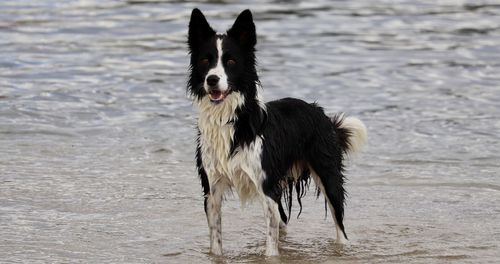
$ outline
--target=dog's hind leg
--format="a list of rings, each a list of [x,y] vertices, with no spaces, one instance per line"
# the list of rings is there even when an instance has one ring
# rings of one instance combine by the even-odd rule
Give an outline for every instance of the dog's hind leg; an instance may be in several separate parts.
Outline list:
[[[278,201],[278,207],[281,219],[279,226],[280,232],[286,233],[286,229],[288,220],[288,218],[281,202],[282,201]]]
[[[336,226],[336,243],[341,244],[345,244],[347,241],[347,236],[344,229],[343,220],[344,211],[345,191],[343,185],[344,177],[340,169],[336,168],[332,161],[327,162],[323,161],[322,163],[317,160],[311,162],[312,175],[316,184],[325,197],[329,206],[330,211]]]

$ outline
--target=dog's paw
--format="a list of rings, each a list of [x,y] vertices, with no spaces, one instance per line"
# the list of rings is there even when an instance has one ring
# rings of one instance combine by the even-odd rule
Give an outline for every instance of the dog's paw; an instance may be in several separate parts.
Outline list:
[[[223,254],[222,251],[222,247],[217,245],[213,245],[210,249],[210,254],[217,256],[221,256]]]
[[[287,231],[287,224],[283,223],[285,222],[280,221],[279,227],[279,231],[280,235],[286,235]]]
[[[265,255],[268,257],[280,256],[279,255],[278,247],[276,246],[274,247],[272,246],[268,246],[267,245]]]
[[[335,244],[340,245],[346,245],[348,241],[343,235],[337,235],[337,237],[335,241]]]

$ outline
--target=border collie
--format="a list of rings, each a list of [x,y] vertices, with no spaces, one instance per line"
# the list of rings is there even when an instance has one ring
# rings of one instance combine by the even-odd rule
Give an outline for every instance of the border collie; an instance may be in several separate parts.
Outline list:
[[[256,69],[255,47],[256,43],[256,32],[251,12],[245,9],[225,34],[215,33],[200,10],[193,9],[189,24],[188,43],[190,55],[190,73],[187,88],[199,110],[196,163],[204,194],[204,207],[209,226],[210,254],[222,255],[221,216],[221,203],[227,190],[235,189],[242,203],[248,200],[257,199],[262,203],[267,230],[266,256],[278,256],[278,241],[280,228],[288,222],[292,203],[292,193],[295,188],[299,202],[312,177],[319,193],[323,193],[335,222],[338,243],[345,243],[347,238],[343,223],[345,197],[343,163],[345,156],[359,151],[366,140],[366,128],[360,120],[340,114],[333,117],[326,116],[322,108],[314,103],[310,104],[298,99],[288,98],[264,103],[259,95],[260,84]],[[288,208],[288,216],[285,211],[282,200]]]

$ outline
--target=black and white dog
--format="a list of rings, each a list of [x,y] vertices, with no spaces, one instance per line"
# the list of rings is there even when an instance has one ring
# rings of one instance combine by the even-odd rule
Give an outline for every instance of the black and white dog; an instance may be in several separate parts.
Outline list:
[[[256,33],[251,12],[247,9],[241,13],[226,34],[218,34],[212,29],[200,9],[193,9],[189,25],[188,45],[191,57],[188,90],[199,109],[197,150],[196,155],[197,166],[205,197],[205,208],[210,234],[210,253],[222,255],[221,216],[221,203],[226,192],[234,188],[242,202],[256,198],[262,203],[267,227],[266,256],[278,255],[278,240],[280,227],[284,227],[289,217],[283,208],[282,199],[291,213],[292,191],[296,190],[299,201],[310,179],[314,180],[319,192],[324,194],[336,225],[337,243],[344,243],[347,238],[343,224],[345,193],[344,187],[343,162],[345,156],[359,151],[366,139],[366,128],[360,120],[342,115],[328,117],[320,106],[291,98],[264,103],[259,95],[260,84],[256,69],[255,47],[256,43]]]

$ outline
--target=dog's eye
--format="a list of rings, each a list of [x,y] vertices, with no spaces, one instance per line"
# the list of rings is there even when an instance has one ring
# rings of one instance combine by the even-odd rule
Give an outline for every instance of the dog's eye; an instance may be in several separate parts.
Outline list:
[[[226,62],[228,66],[232,66],[236,64],[236,61],[232,59],[230,59]]]
[[[199,62],[201,66],[205,66],[209,65],[209,59],[205,58],[205,59],[200,60],[200,62]]]

